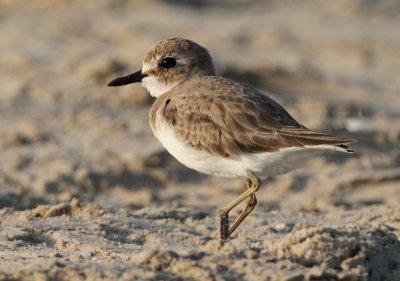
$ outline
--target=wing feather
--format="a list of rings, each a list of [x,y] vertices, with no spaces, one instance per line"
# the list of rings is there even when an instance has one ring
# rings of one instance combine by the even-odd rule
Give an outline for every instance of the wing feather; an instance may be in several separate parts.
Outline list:
[[[153,106],[151,116],[154,123],[155,117],[154,112],[162,108],[162,114],[166,121],[173,127],[178,138],[197,149],[204,150],[216,155],[227,157],[237,155],[244,152],[248,153],[269,152],[277,151],[283,148],[325,144],[332,145],[337,145],[346,149],[351,150],[346,144],[353,142],[353,140],[311,131],[299,123],[281,106],[273,100],[254,89],[250,88],[220,77],[199,77],[187,85],[177,86],[173,91],[159,97]],[[209,93],[205,85],[214,84],[213,92]],[[202,81],[209,78],[211,81]]]

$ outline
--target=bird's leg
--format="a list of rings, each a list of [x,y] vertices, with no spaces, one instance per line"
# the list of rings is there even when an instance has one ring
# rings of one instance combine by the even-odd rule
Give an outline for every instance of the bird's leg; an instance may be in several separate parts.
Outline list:
[[[229,237],[240,224],[253,210],[257,204],[257,197],[256,199],[255,192],[259,189],[255,190],[254,189],[254,193],[250,194],[249,199],[245,208],[234,221],[229,229],[229,236],[228,234]],[[253,189],[252,184],[249,179],[248,189]]]
[[[249,171],[247,172],[248,180],[247,190],[243,193],[237,198],[220,210],[219,214],[220,218],[220,237],[222,240],[226,240],[240,224],[254,208],[257,204],[257,200],[255,194],[255,192],[259,190],[261,184],[260,180],[253,172]],[[233,223],[231,227],[229,227],[229,213],[232,209],[243,201],[249,197],[250,197],[247,203],[246,207],[240,214]]]

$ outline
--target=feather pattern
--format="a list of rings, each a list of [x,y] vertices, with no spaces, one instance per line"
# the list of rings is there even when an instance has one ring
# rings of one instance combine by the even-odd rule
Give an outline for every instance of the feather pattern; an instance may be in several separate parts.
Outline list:
[[[215,76],[197,76],[179,84],[166,93],[157,98],[150,111],[150,121],[153,131],[157,129],[157,118],[161,117],[172,127],[178,139],[192,147],[216,155],[227,157],[235,156],[245,153],[275,152],[288,147],[298,147],[324,145],[336,145],[352,153],[352,149],[346,145],[355,141],[350,139],[315,132],[298,123],[285,109],[272,99],[254,89],[224,78]]]

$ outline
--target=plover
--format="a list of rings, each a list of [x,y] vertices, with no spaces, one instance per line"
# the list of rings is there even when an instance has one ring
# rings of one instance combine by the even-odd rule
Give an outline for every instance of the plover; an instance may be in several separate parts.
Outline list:
[[[298,122],[278,103],[254,88],[216,75],[211,57],[207,49],[190,40],[178,38],[173,38],[157,42],[147,53],[143,61],[142,69],[129,75],[115,79],[107,85],[118,86],[140,82],[156,100],[151,107],[149,115],[151,128],[155,136],[168,151],[179,161],[188,167],[203,173],[226,177],[243,177],[247,179],[247,189],[242,194],[219,211],[219,231],[221,239],[226,240],[255,207],[257,203],[256,194],[260,187],[262,178],[286,173],[303,164],[305,159],[316,156],[328,151],[353,152],[352,148],[347,145],[355,140],[312,131]],[[228,215],[231,210],[247,198],[247,204],[230,226]]]

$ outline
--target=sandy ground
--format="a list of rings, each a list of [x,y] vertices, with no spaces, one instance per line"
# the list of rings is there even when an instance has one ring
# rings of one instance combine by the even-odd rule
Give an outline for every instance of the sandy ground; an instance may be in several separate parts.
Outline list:
[[[357,280],[400,280],[400,98],[400,32],[400,5],[398,1],[263,1],[259,0],[213,1],[130,1],[116,0],[94,1],[0,1],[0,242],[0,280]],[[199,174],[184,167],[168,155],[153,137],[148,125],[148,112],[152,100],[139,85],[111,89],[105,86],[112,78],[138,70],[145,52],[154,42],[169,37],[187,37],[209,48],[220,75],[252,84],[271,95],[283,105],[301,122],[311,128],[357,139],[356,155],[333,154],[310,160],[300,169],[286,175],[266,180],[258,194],[259,204],[228,242],[221,244],[216,238],[216,211],[245,190],[242,179],[223,179]]]

